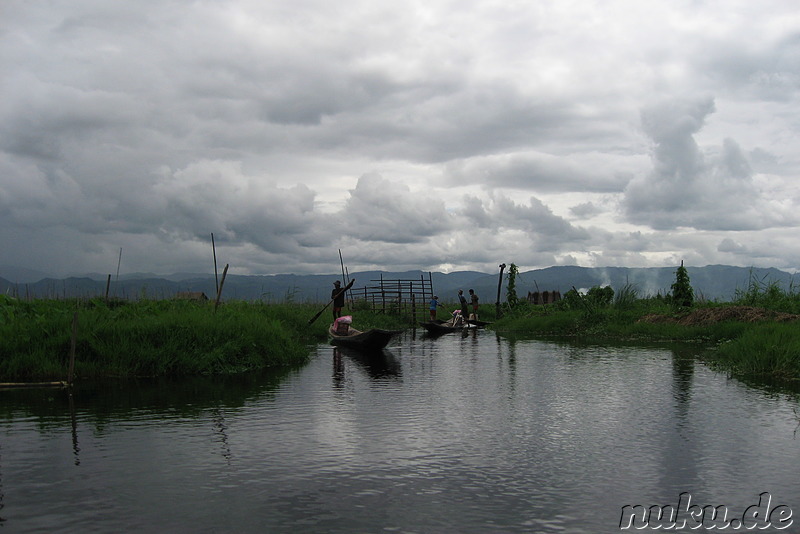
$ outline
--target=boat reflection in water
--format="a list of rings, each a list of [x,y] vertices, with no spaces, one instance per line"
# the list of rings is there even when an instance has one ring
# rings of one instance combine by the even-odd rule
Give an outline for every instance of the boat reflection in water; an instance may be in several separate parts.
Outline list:
[[[372,379],[399,378],[402,374],[402,368],[400,362],[393,353],[386,349],[364,350],[359,350],[347,347],[338,346],[333,348],[334,377],[344,378],[345,365],[343,359],[345,357],[354,362],[369,375]]]

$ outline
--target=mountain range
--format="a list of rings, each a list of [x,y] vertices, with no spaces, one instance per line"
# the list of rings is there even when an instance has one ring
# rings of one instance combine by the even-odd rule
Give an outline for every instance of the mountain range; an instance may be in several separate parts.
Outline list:
[[[216,279],[214,274],[178,273],[170,275],[157,275],[150,273],[136,273],[111,277],[95,273],[64,278],[45,277],[32,281],[33,271],[24,272],[27,277],[0,265],[0,293],[26,298],[88,298],[105,295],[107,283],[109,296],[132,299],[143,298],[165,299],[184,291],[203,292],[212,299],[216,294]],[[518,273],[515,292],[523,299],[529,292],[558,290],[563,294],[573,287],[582,291],[594,286],[610,285],[616,290],[629,283],[637,288],[640,296],[667,294],[675,278],[676,267],[649,268],[557,266]],[[272,302],[328,302],[334,281],[342,278],[337,275],[227,275],[223,288],[223,298]],[[784,290],[793,289],[793,274],[773,268],[752,268],[718,265],[700,267],[686,267],[697,298],[710,300],[729,301],[753,282],[763,285],[776,284]],[[421,271],[392,272],[370,271],[350,273],[350,277],[355,279],[354,289],[377,286],[381,281],[408,280],[430,280],[434,291],[444,302],[456,302],[458,289],[474,289],[484,303],[493,303],[497,300],[499,271],[495,274],[470,271],[447,273],[432,273]],[[503,302],[506,296],[507,276],[504,272],[500,297]]]

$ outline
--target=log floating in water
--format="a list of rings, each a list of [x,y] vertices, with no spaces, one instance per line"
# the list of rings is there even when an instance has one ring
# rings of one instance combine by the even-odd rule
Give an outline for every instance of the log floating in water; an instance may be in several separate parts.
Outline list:
[[[54,381],[52,382],[30,382],[8,383],[0,383],[0,389],[7,388],[25,388],[48,387],[67,387],[67,382],[63,381]]]

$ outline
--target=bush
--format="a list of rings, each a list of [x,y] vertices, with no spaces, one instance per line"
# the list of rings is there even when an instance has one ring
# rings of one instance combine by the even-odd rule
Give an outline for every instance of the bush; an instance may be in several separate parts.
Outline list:
[[[607,307],[612,301],[614,297],[614,289],[610,286],[603,286],[605,287],[594,286],[587,291],[586,298],[590,303],[590,304],[596,307]]]

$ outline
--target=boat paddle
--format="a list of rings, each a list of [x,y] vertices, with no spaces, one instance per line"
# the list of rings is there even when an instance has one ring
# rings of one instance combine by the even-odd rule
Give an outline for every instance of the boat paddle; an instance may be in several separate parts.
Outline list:
[[[334,302],[335,299],[346,291],[351,288],[355,281],[353,278],[348,284],[337,293],[333,297],[318,313],[309,320],[308,325],[310,325],[316,321],[323,312],[327,309],[330,304]]]

